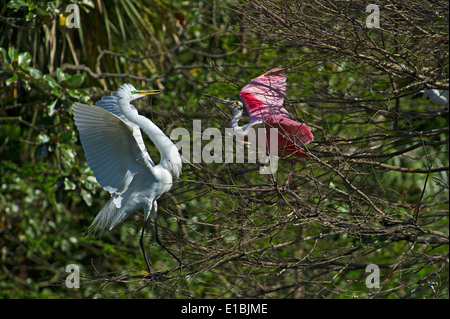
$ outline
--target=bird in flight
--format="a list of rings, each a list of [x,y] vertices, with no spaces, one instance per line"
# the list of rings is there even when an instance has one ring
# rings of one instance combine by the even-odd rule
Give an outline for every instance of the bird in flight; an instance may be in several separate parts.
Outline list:
[[[124,84],[116,92],[112,92],[110,96],[105,96],[93,106],[75,102],[73,109],[74,120],[78,130],[86,158],[99,184],[112,196],[97,215],[89,229],[90,233],[101,233],[105,230],[111,230],[126,219],[131,214],[140,210],[144,210],[144,221],[139,242],[149,273],[153,274],[150,268],[149,261],[144,246],[143,238],[147,222],[151,213],[154,219],[156,242],[168,252],[182,265],[182,261],[160,242],[158,234],[157,217],[157,200],[172,188],[173,177],[179,178],[182,170],[182,160],[177,148],[171,140],[151,121],[145,117],[138,114],[137,110],[130,102],[148,95],[159,94],[158,90],[138,90],[130,84]],[[141,130],[146,134],[159,150],[161,157],[160,161],[156,166],[146,149],[142,135]]]
[[[277,67],[253,79],[241,89],[239,96],[243,102],[235,100],[226,100],[205,94],[206,95],[233,108],[233,114],[230,125],[235,131],[237,136],[245,136],[249,134],[249,131],[255,127],[262,127],[266,129],[266,136],[267,146],[270,151],[271,140],[269,134],[271,127],[277,130],[277,141],[278,156],[283,159],[290,161],[292,165],[286,181],[287,185],[295,164],[290,160],[295,157],[310,157],[302,148],[307,144],[313,141],[314,137],[310,129],[306,124],[293,120],[283,105],[286,95],[286,84],[287,79],[285,74],[280,72],[284,70],[282,67]],[[243,114],[244,104],[249,114],[249,123],[243,126],[239,126],[238,123]]]

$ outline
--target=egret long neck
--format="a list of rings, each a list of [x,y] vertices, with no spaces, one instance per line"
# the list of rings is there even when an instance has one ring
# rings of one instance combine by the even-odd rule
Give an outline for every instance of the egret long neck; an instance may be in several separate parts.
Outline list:
[[[140,115],[132,110],[129,103],[119,98],[118,104],[121,111],[129,120],[139,126],[150,139],[158,149],[161,155],[161,162],[168,160],[170,156],[173,156],[173,148],[177,149],[173,142],[151,121],[145,117]]]

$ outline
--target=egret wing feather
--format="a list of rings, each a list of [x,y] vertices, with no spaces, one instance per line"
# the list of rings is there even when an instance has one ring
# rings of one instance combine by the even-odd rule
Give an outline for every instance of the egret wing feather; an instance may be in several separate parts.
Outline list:
[[[150,162],[150,165],[155,166],[155,165],[147,151],[139,126],[129,121],[121,111],[118,104],[118,98],[116,92],[112,92],[110,96],[103,96],[101,101],[97,101],[96,105],[101,107],[111,113],[117,116],[121,119],[133,129],[133,135],[141,150],[142,154],[146,161]],[[137,113],[137,109],[132,105],[130,103],[130,108]]]
[[[73,110],[76,125],[78,129],[86,158],[100,185],[109,192],[119,194],[124,191],[131,182],[135,174],[140,173],[152,173],[145,166],[145,162],[136,160],[144,156],[141,149],[133,135],[134,131],[128,124],[115,115],[98,106],[75,103]]]

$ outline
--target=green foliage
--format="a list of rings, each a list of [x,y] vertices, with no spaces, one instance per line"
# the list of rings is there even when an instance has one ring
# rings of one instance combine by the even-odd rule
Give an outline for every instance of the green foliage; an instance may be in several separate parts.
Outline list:
[[[142,297],[157,298],[398,298],[448,298],[448,111],[431,103],[423,96],[416,97],[420,80],[366,61],[310,43],[298,46],[295,23],[279,25],[263,9],[256,14],[244,2],[116,1],[73,1],[80,6],[81,27],[70,29],[63,24],[67,1],[38,1],[12,0],[0,10],[1,97],[0,112],[0,289],[2,298],[86,298],[99,297],[126,298]],[[87,236],[86,230],[108,198],[95,179],[87,163],[72,118],[73,102],[92,103],[127,82],[144,89],[157,88],[163,92],[158,97],[136,103],[139,112],[154,121],[168,136],[175,127],[184,127],[191,133],[193,120],[200,119],[203,128],[214,127],[222,130],[229,125],[229,111],[204,98],[201,93],[236,99],[240,88],[251,79],[276,66],[285,65],[288,78],[286,108],[293,117],[310,125],[316,138],[308,147],[312,157],[298,161],[288,189],[282,187],[292,164],[280,160],[278,172],[272,176],[259,175],[256,164],[185,163],[181,179],[175,181],[172,191],[159,200],[159,219],[162,241],[191,267],[180,272],[175,261],[155,243],[151,226],[145,243],[154,269],[160,272],[163,280],[154,283],[144,278],[145,266],[138,243],[142,221],[142,211],[102,237]],[[375,59],[381,54],[369,45],[383,41],[390,58],[419,70],[435,68],[423,82],[439,85],[448,74],[448,61],[436,67],[448,52],[448,44],[433,51],[398,52],[418,41],[417,30],[401,33],[349,28],[344,12],[354,19],[365,19],[363,8],[339,8],[337,12],[325,11],[317,15],[337,35],[360,41],[355,49],[349,41],[337,48],[365,54]],[[64,284],[67,264],[79,265],[82,276],[81,289],[67,289]],[[365,264],[379,264],[381,272],[381,289],[367,289]],[[419,26],[441,38],[440,19],[422,19]],[[297,6],[284,1],[283,14],[276,15],[287,21],[297,18]],[[156,163],[160,155],[152,143],[146,145]],[[314,39],[317,29],[311,27],[307,39]],[[311,19],[306,0],[304,21]]]

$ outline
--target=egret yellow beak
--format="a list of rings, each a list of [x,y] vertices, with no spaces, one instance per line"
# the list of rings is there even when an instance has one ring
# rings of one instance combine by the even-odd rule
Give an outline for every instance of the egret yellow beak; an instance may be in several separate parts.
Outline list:
[[[135,90],[130,93],[134,94],[147,95],[159,94],[161,92],[158,90]]]

